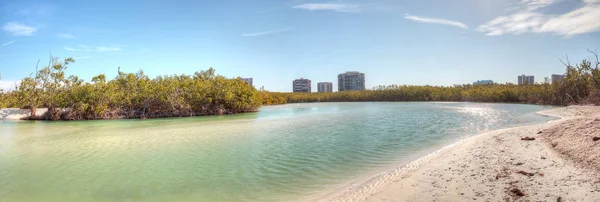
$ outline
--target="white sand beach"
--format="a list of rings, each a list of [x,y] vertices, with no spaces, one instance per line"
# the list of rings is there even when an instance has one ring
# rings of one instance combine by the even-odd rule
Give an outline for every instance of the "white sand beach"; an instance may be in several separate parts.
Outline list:
[[[1,109],[0,110],[0,120],[19,120],[26,117],[30,116],[32,110],[28,109],[8,108],[3,108]],[[47,112],[47,108],[40,108],[36,110],[36,115],[41,115]]]
[[[484,133],[467,139],[417,160],[409,164],[374,177],[364,182],[319,199],[323,201],[600,201],[600,175],[598,171],[600,163],[600,107],[586,106],[571,106],[539,112],[543,114],[563,118],[547,123],[506,129]],[[535,140],[521,140],[526,137],[535,138]]]

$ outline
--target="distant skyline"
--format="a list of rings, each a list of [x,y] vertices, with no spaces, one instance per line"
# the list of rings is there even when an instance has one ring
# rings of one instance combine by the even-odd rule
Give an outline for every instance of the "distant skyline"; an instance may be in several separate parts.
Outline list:
[[[110,80],[116,76],[118,67],[125,72],[135,72],[141,69],[152,78],[159,75],[190,74],[213,67],[217,73],[227,77],[252,77],[255,87],[272,91],[291,92],[293,79],[304,78],[312,80],[312,88],[317,89],[317,82],[331,82],[337,90],[337,75],[350,70],[365,73],[367,90],[380,85],[440,85],[449,86],[490,79],[498,83],[517,82],[517,75],[535,75],[537,82],[566,70],[559,60],[568,54],[572,65],[590,57],[587,49],[600,49],[600,0],[434,0],[412,1],[382,0],[354,0],[308,1],[304,0],[222,1],[163,0],[99,1],[2,0],[0,4],[0,88],[6,88],[35,71],[36,61],[46,65],[49,53],[59,57],[73,57],[77,61],[66,71],[87,81],[97,74],[104,73]]]

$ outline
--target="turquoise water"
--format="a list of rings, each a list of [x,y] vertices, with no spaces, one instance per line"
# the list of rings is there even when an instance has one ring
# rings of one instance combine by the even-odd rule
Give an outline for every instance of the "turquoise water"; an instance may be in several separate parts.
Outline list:
[[[411,160],[418,154],[436,149],[474,134],[496,129],[544,122],[552,119],[533,113],[551,107],[513,104],[449,103],[328,103],[296,104],[262,107],[259,113],[224,116],[168,119],[65,122],[42,122],[0,121],[0,201],[277,201],[300,200],[305,197],[318,195],[362,176],[366,173],[391,167],[403,161]]]

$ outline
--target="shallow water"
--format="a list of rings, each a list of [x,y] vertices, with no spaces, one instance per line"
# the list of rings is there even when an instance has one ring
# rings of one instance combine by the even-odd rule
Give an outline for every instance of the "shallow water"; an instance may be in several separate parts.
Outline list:
[[[263,107],[259,113],[223,116],[146,120],[59,122],[0,121],[0,201],[276,201],[300,199],[348,182],[368,172],[392,166],[415,155],[484,131],[543,122],[552,119],[533,113],[550,107],[514,104],[450,103],[391,103],[327,103],[297,104]]]

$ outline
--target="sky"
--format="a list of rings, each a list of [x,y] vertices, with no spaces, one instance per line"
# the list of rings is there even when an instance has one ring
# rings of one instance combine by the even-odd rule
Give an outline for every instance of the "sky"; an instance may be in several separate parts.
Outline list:
[[[565,68],[559,59],[575,63],[591,57],[588,50],[600,49],[600,0],[394,0],[312,0],[230,0],[208,1],[174,0],[83,1],[77,0],[1,0],[0,8],[0,88],[8,88],[35,71],[36,63],[47,64],[50,54],[57,58],[73,57],[76,61],[66,71],[89,82],[93,76],[104,73],[109,78],[115,78],[119,66],[123,72],[135,72],[141,69],[152,78],[160,75],[189,74],[212,67],[221,75],[228,77],[254,77],[254,86],[272,91],[291,92],[293,79],[310,78],[315,91],[318,82],[330,81],[337,90],[337,75],[349,71],[359,71],[366,74],[366,87],[370,88],[380,85],[441,85],[448,86],[490,79],[499,83],[516,82],[519,74],[535,75],[537,81],[556,73],[564,73]]]

